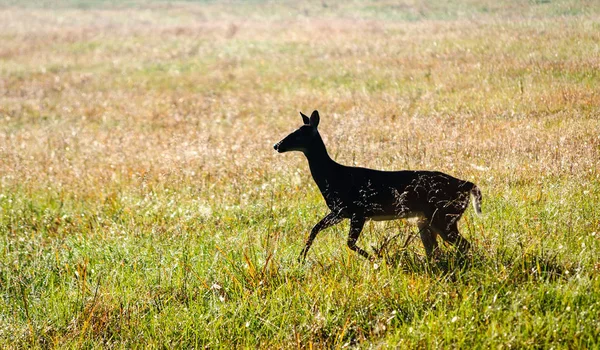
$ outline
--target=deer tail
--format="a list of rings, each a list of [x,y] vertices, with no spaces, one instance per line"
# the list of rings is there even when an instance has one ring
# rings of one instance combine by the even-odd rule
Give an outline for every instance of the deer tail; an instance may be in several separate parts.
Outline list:
[[[481,207],[482,199],[482,194],[479,188],[474,184],[473,185],[473,186],[471,190],[470,189],[470,194],[473,199],[473,206],[477,215],[481,215],[482,213]]]

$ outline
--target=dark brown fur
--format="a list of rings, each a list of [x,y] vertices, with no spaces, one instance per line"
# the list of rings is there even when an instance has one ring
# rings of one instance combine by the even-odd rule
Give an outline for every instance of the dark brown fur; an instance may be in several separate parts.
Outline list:
[[[300,255],[300,260],[304,259],[318,232],[339,222],[343,219],[351,219],[351,227],[347,243],[350,248],[366,258],[371,258],[368,253],[356,245],[359,236],[366,220],[390,220],[415,217],[419,218],[420,235],[428,256],[432,257],[437,248],[436,236],[440,235],[444,240],[456,246],[462,253],[466,253],[471,244],[459,234],[457,222],[467,208],[470,196],[474,196],[476,212],[480,214],[481,194],[476,185],[468,181],[461,180],[440,172],[428,171],[381,171],[365,168],[344,166],[331,159],[319,134],[317,128],[320,118],[318,112],[314,111],[310,118],[302,114],[304,125],[278,143],[274,147],[278,152],[297,151],[303,152],[308,160],[311,173],[331,212],[314,226]]]

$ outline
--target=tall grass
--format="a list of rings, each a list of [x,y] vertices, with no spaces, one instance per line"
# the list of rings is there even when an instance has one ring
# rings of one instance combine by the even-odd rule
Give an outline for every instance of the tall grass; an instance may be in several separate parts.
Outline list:
[[[600,61],[598,9],[594,2],[492,2],[480,0],[456,2],[320,2],[294,3],[150,2],[65,2],[57,6],[2,1],[0,11],[0,342],[9,347],[394,347],[530,347],[597,348],[600,329],[600,212],[600,96],[598,92]],[[327,210],[300,154],[276,155],[271,146],[302,122],[297,110],[322,113],[321,132],[331,155],[341,163],[383,169],[436,169],[476,182],[484,191],[484,217],[475,217],[469,209],[459,228],[475,247],[471,258],[459,261],[448,246],[439,262],[428,266],[414,228],[403,222],[369,223],[360,238],[361,247],[378,247],[389,241],[378,264],[371,264],[346,248],[347,222],[319,234],[304,266],[295,261],[311,228]]]

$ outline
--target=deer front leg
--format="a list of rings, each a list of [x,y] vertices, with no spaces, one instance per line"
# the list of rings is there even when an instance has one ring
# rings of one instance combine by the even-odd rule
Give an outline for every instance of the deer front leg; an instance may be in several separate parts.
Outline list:
[[[368,253],[356,245],[358,239],[363,228],[365,222],[365,218],[357,215],[353,215],[351,219],[351,223],[350,232],[348,238],[347,244],[350,249],[358,253],[367,259],[372,260],[372,259]]]
[[[340,222],[343,219],[334,213],[330,213],[317,223],[313,228],[306,242],[305,246],[300,255],[298,259],[299,263],[304,261],[309,250],[316,236],[320,231],[330,227]]]

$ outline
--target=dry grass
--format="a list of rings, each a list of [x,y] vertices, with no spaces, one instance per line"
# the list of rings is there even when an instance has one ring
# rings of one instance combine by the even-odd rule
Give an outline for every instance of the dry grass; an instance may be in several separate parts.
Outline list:
[[[514,345],[519,346],[598,346],[590,335],[599,330],[598,322],[564,329],[565,339],[547,330],[562,311],[539,308],[541,318],[521,316],[523,305],[537,305],[545,293],[558,293],[556,304],[598,313],[600,130],[600,34],[597,7],[593,2],[518,3],[480,0],[454,4],[415,2],[396,7],[385,2],[309,3],[305,5],[259,3],[255,5],[136,2],[118,6],[108,3],[66,3],[60,8],[0,6],[0,206],[3,259],[0,336],[8,340],[41,345],[134,344],[138,338],[149,345],[181,344],[291,347],[312,342],[328,346],[366,342],[378,346]],[[316,239],[312,263],[303,268],[292,263],[306,233],[325,209],[300,155],[276,155],[271,146],[301,123],[297,112],[318,108],[323,119],[320,128],[330,153],[340,162],[382,169],[436,169],[474,181],[484,190],[484,219],[465,218],[463,230],[488,259],[455,282],[417,268],[422,248],[415,244],[408,272],[389,266],[381,273],[345,252],[342,227]],[[540,282],[510,269],[519,264],[540,270],[563,271],[578,265],[579,277]],[[494,314],[491,298],[498,290],[518,294],[509,281],[521,278],[529,281],[524,293]],[[454,317],[488,317],[463,328],[424,335]],[[380,240],[394,225],[372,225],[361,239],[365,243]],[[89,264],[88,286],[82,286],[81,269]],[[523,317],[522,329],[509,319]],[[441,304],[446,316],[429,307]],[[471,331],[487,333],[488,339],[476,337]],[[553,268],[544,252],[557,259]]]

